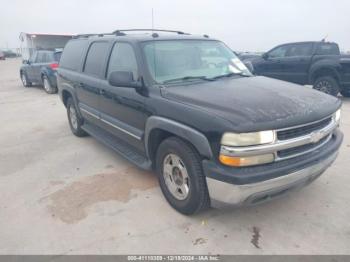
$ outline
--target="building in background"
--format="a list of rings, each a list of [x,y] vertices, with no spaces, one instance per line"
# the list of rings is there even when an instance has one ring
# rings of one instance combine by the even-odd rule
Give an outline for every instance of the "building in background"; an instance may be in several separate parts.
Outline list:
[[[64,35],[52,34],[32,33],[28,33],[22,32],[19,37],[20,41],[20,52],[22,55],[22,59],[27,60],[29,59],[32,53],[36,50],[53,50],[60,49],[64,48],[65,44],[71,39],[73,35],[66,34]]]

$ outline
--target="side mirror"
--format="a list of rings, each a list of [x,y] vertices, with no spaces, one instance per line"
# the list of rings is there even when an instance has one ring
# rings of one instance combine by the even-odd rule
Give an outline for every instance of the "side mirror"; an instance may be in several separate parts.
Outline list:
[[[268,53],[264,53],[262,56],[263,59],[266,60],[270,57],[269,56]]]
[[[141,83],[136,81],[134,81],[133,73],[130,71],[114,71],[110,73],[108,77],[108,81],[110,85],[118,87],[123,87],[136,88],[141,87]]]
[[[30,64],[29,60],[23,60],[22,63],[24,64],[28,64],[29,65]]]

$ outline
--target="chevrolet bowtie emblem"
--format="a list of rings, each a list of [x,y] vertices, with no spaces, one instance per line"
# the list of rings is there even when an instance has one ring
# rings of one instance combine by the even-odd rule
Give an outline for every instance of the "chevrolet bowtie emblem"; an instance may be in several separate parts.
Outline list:
[[[323,132],[319,131],[318,132],[314,132],[310,134],[310,140],[312,143],[316,143],[321,140],[323,136]]]

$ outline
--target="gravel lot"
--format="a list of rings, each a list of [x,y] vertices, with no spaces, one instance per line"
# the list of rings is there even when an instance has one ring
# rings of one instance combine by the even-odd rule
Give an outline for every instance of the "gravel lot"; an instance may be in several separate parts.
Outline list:
[[[199,254],[350,254],[350,137],[350,99],[343,99],[342,129],[345,137],[340,154],[334,165],[320,178],[303,190],[281,199],[258,206],[227,210],[213,210],[191,217],[183,216],[172,209],[163,198],[154,175],[140,170],[91,137],[77,138],[70,132],[64,107],[57,95],[47,95],[41,87],[23,88],[19,78],[20,59],[10,59],[0,62],[0,249],[1,254]]]

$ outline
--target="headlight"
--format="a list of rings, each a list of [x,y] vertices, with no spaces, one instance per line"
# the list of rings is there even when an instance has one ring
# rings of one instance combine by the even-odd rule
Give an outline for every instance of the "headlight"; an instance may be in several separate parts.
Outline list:
[[[340,123],[341,115],[341,109],[339,109],[335,112],[334,117],[335,121],[338,123]]]
[[[221,140],[221,145],[232,146],[246,146],[255,145],[266,144],[271,143],[275,141],[275,132],[271,130],[269,131],[264,131],[248,133],[224,133]]]

